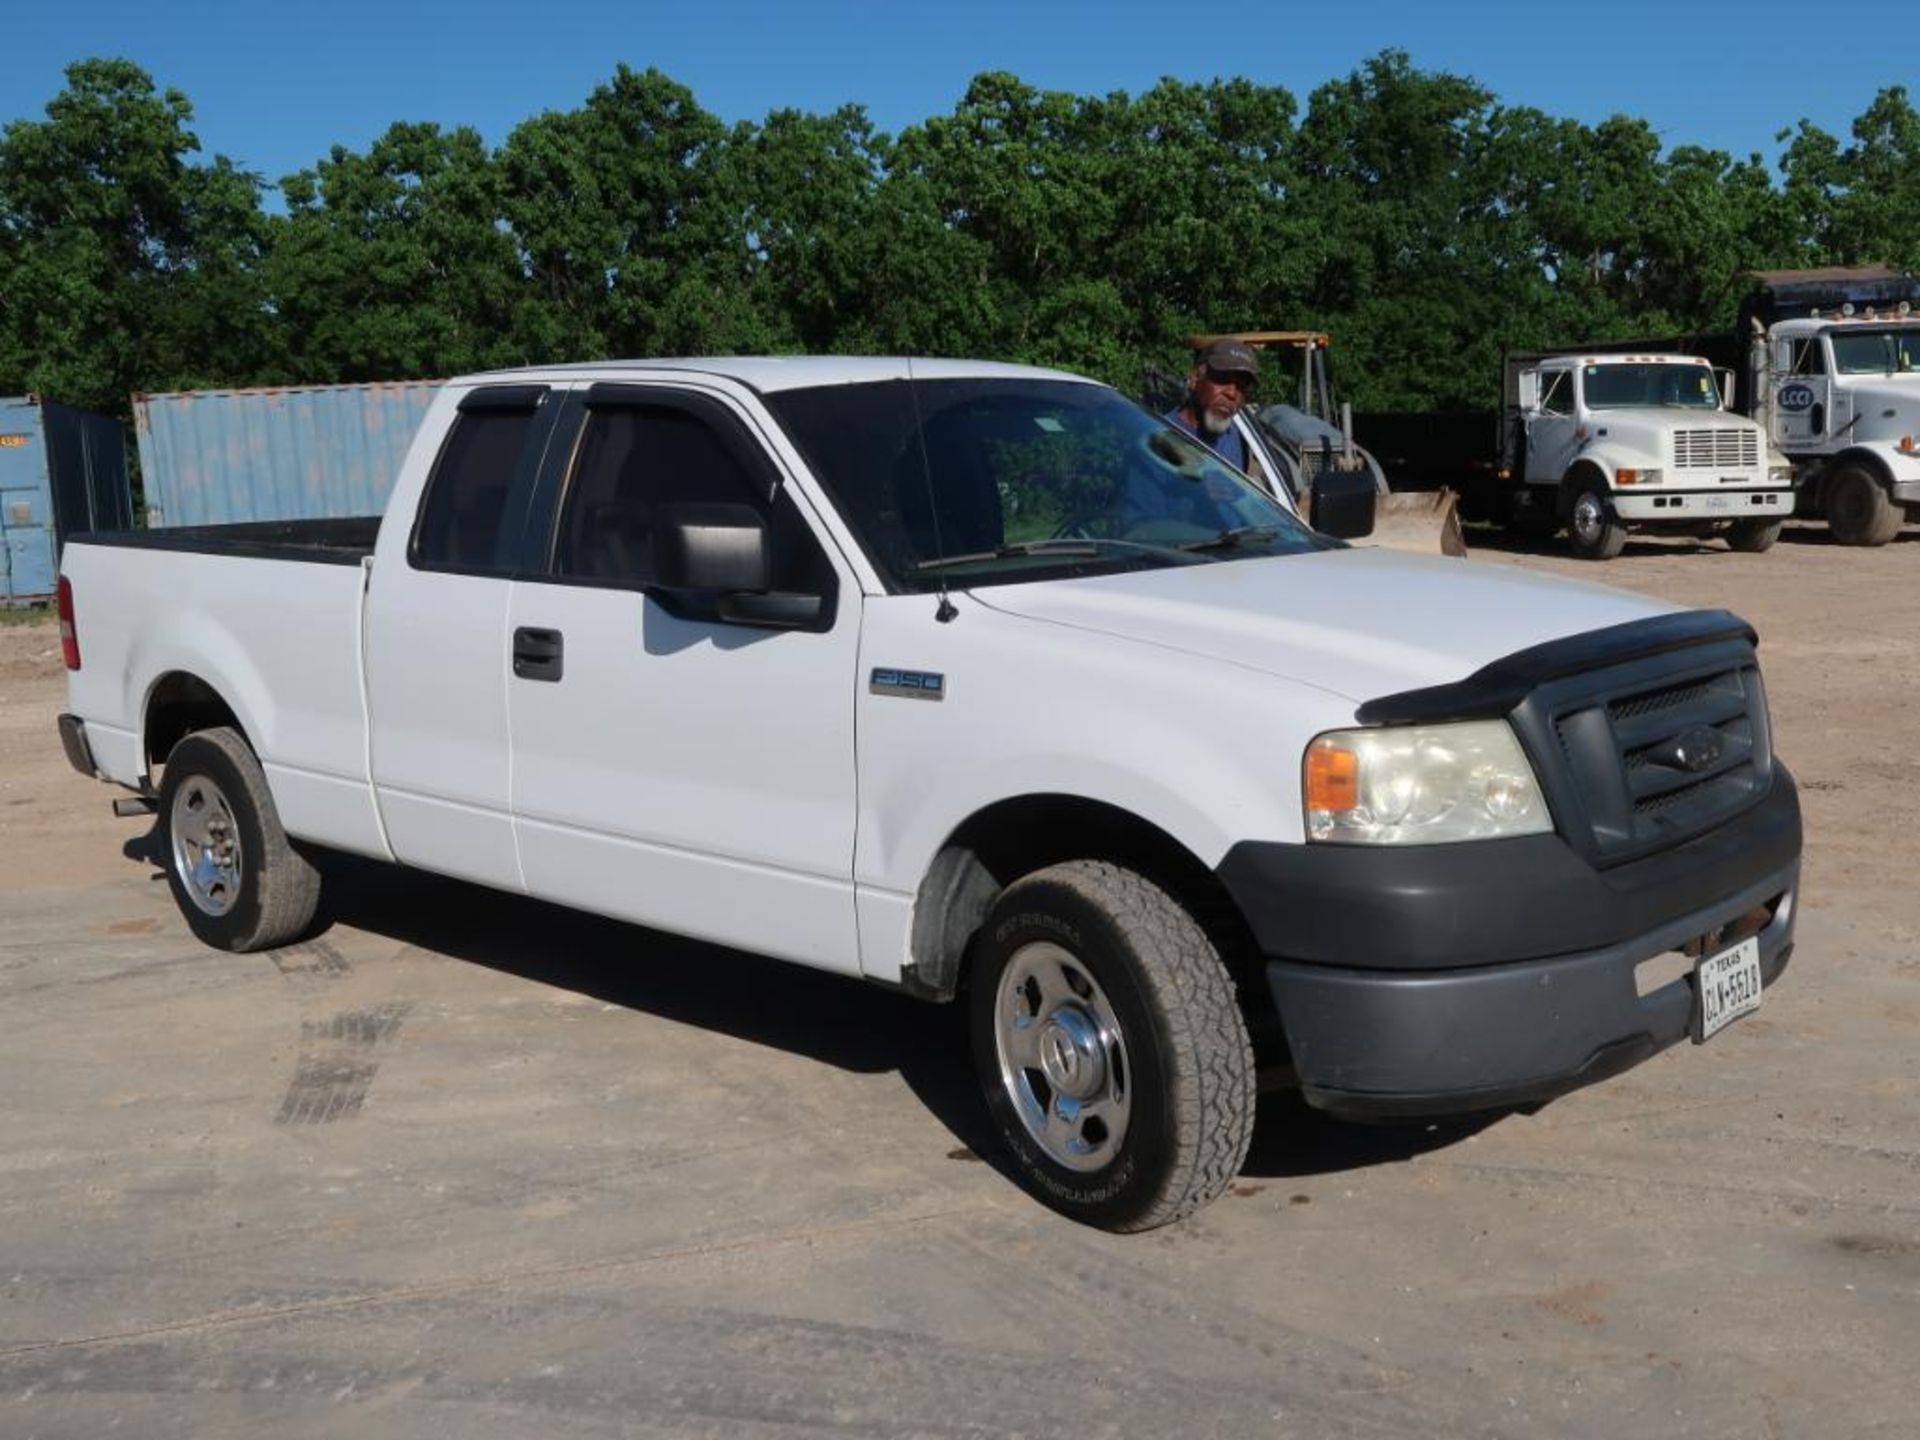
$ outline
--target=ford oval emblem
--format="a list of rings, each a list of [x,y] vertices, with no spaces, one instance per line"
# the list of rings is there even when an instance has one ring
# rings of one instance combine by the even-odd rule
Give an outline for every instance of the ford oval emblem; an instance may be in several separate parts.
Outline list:
[[[1671,767],[1697,774],[1712,768],[1721,760],[1726,745],[1720,732],[1711,726],[1701,725],[1692,728],[1652,751],[1652,758]]]

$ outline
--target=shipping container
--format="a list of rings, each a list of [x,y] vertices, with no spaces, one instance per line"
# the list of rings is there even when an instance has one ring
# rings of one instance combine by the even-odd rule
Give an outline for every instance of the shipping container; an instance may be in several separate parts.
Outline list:
[[[134,413],[147,523],[152,528],[239,522],[337,518],[380,514],[412,438],[441,381],[411,381],[330,386],[270,388],[135,395]]]
[[[132,517],[124,429],[115,419],[32,397],[0,398],[0,605],[16,605],[50,599],[56,587],[60,549],[71,536],[88,532],[131,529]]]

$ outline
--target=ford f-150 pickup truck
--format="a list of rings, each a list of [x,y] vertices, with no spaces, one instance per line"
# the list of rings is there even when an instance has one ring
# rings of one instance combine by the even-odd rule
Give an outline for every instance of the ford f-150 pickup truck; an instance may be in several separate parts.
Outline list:
[[[378,857],[968,1005],[975,1063],[1014,1177],[1061,1212],[1113,1229],[1142,1229],[1183,1216],[1222,1191],[1247,1153],[1259,1077],[1290,1075],[1310,1104],[1347,1117],[1401,1117],[1532,1105],[1714,1032],[1756,1006],[1792,951],[1801,836],[1795,785],[1774,754],[1753,632],[1738,618],[1509,569],[1350,545],[1316,530],[1112,389],[1064,373],[952,360],[749,359],[612,363],[476,375],[443,388],[398,474],[384,518],[88,536],[67,545],[60,594],[71,695],[61,734],[76,768],[133,790],[157,812],[172,892],[197,936],[233,951],[285,945],[314,923],[320,848]]]

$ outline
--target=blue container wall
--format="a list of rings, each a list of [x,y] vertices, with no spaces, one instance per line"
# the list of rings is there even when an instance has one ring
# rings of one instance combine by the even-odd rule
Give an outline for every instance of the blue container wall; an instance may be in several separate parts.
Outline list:
[[[14,604],[49,598],[56,586],[55,547],[47,444],[41,407],[26,398],[0,399],[0,604]]]
[[[148,525],[154,527],[373,515],[381,512],[417,428],[440,384],[424,381],[308,388],[191,392],[135,397],[135,418]]]

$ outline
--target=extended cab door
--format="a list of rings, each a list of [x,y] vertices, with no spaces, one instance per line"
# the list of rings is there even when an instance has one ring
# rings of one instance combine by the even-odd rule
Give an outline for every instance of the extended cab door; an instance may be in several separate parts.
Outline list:
[[[511,681],[512,799],[525,882],[535,894],[613,916],[849,973],[859,970],[851,868],[855,813],[853,720],[859,613],[857,588],[754,430],[758,420],[726,396],[694,385],[595,385],[570,401],[569,450],[550,468],[541,505],[553,518],[543,562],[514,586],[506,627],[528,657]],[[712,597],[670,595],[654,586],[653,521],[662,506],[715,502],[753,507],[769,525],[777,590],[825,596],[815,629],[758,628],[718,620]]]
[[[557,407],[545,386],[478,386],[464,396],[435,456],[409,458],[429,467],[410,528],[396,507],[383,525],[367,598],[366,669],[375,796],[397,860],[512,890],[521,887],[510,815],[508,709],[510,580],[524,541],[527,508]],[[404,475],[394,505],[405,505],[408,477]]]

